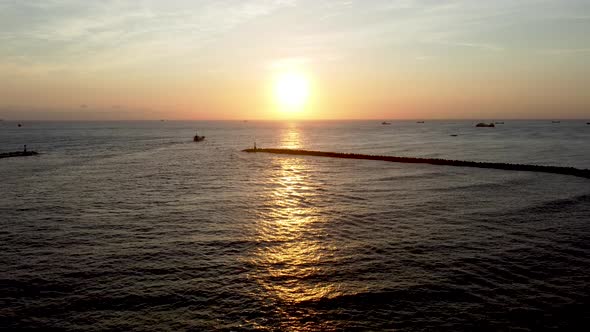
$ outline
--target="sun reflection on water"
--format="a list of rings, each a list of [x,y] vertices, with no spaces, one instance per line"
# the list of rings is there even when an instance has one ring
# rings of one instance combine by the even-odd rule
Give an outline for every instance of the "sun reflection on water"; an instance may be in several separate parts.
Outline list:
[[[277,309],[290,324],[289,330],[306,330],[304,326],[297,327],[292,325],[294,319],[288,308],[305,301],[313,301],[333,296],[338,290],[336,285],[327,281],[325,268],[322,264],[333,250],[326,240],[324,228],[328,218],[318,197],[318,189],[320,185],[313,178],[313,169],[305,158],[272,158],[273,168],[270,175],[270,190],[261,198],[264,202],[263,211],[257,221],[255,233],[256,240],[260,245],[251,261],[257,268],[256,280],[263,291],[260,295],[265,301],[269,300],[276,304]],[[298,137],[297,130],[287,132],[287,140]]]
[[[296,123],[289,123],[288,128],[285,128],[283,134],[281,138],[280,145],[281,148],[294,149],[300,149],[302,146],[302,139],[301,134],[298,128]]]
[[[315,193],[313,187],[309,185],[309,171],[303,159],[294,158],[276,159],[280,164],[275,181],[275,188],[268,196],[273,207],[266,218],[260,221],[259,226],[258,241],[270,244],[259,250],[257,257],[258,262],[267,269],[268,279],[263,282],[264,288],[273,293],[281,300],[287,302],[297,302],[322,298],[334,290],[332,285],[324,285],[311,281],[318,274],[322,256],[325,251],[320,240],[323,234],[318,234],[318,228],[315,224],[325,222],[318,208],[313,204]]]

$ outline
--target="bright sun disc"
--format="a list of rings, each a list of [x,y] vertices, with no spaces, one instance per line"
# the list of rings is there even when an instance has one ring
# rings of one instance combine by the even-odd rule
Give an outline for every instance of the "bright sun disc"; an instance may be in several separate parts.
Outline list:
[[[285,73],[278,77],[275,83],[275,94],[277,101],[284,110],[292,111],[301,109],[301,107],[305,105],[309,96],[309,82],[307,78],[301,74],[295,73]]]

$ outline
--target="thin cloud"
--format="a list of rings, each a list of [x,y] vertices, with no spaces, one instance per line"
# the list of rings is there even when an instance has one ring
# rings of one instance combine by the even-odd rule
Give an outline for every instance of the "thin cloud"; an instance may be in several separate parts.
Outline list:
[[[451,42],[453,41],[446,42],[440,41],[439,43],[451,46],[456,46],[463,47],[472,48],[484,51],[489,51],[496,52],[503,51],[504,49],[505,48],[497,45],[486,43],[463,42]]]
[[[268,69],[273,70],[278,70],[296,68],[304,66],[312,62],[312,59],[305,57],[293,57],[289,58],[285,58],[273,61],[268,65]]]
[[[186,6],[179,2],[168,2],[164,5],[161,1],[134,2],[96,1],[79,2],[54,0],[42,3],[32,3],[14,2],[10,4],[3,4],[5,10],[0,13],[0,40],[4,41],[0,47],[0,58],[13,63],[18,58],[33,63],[51,62],[70,67],[78,63],[84,68],[108,66],[122,60],[122,64],[129,63],[123,57],[133,54],[141,54],[143,59],[179,55],[199,48],[241,24],[288,6],[293,6],[296,2],[292,0],[211,1],[195,5]]]
[[[545,54],[558,55],[571,54],[586,53],[590,53],[590,48],[562,48],[558,49],[549,49],[541,50],[538,52]]]

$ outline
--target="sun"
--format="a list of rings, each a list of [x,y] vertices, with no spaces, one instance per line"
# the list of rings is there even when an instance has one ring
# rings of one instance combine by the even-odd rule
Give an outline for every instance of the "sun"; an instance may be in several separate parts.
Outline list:
[[[277,76],[274,86],[275,99],[283,111],[296,111],[300,110],[304,107],[308,100],[310,92],[310,86],[308,78],[301,73],[293,72],[286,73],[283,73]]]

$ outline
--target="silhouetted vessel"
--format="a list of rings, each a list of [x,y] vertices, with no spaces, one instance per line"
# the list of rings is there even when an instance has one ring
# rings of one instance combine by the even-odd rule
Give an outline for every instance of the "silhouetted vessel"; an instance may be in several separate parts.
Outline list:
[[[422,124],[425,122],[423,121],[417,121],[416,123]]]
[[[552,121],[552,123],[560,123],[560,121]]]
[[[205,136],[198,136],[198,133],[195,133],[195,137],[194,135],[193,140],[195,142],[199,142],[205,140]]]
[[[494,123],[488,123],[490,124],[482,123],[478,123],[477,125],[476,123],[476,127],[495,127]]]
[[[384,121],[380,124],[385,125],[391,125],[391,123],[389,122]]]

